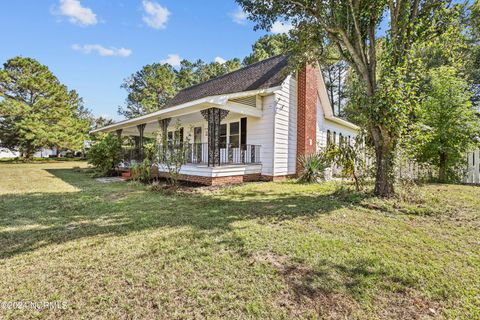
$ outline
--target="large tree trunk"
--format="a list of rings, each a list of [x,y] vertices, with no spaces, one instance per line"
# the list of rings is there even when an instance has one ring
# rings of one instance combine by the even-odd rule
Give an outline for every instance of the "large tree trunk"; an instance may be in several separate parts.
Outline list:
[[[21,157],[23,157],[25,161],[29,162],[33,160],[33,157],[35,150],[31,143],[32,142],[27,141],[24,146],[24,147],[20,149],[21,155]]]
[[[444,153],[440,153],[439,158],[439,181],[441,182],[445,182],[447,178],[447,155]]]
[[[391,197],[394,193],[394,156],[395,146],[394,142],[386,130],[384,130],[380,127],[376,126],[371,128],[371,132],[375,147],[376,161],[376,170],[374,194],[381,197]]]

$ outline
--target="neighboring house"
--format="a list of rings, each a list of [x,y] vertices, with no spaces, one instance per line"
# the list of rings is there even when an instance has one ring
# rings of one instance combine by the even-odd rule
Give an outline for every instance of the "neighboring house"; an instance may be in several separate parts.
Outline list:
[[[139,137],[140,145],[144,136],[152,136],[161,129],[171,139],[177,123],[181,124],[180,136],[191,137],[191,145],[188,163],[181,168],[181,179],[208,185],[259,180],[276,180],[297,175],[300,169],[296,161],[300,155],[316,152],[327,144],[327,135],[330,141],[338,143],[342,139],[352,139],[358,134],[358,127],[351,123],[333,116],[325,85],[318,66],[314,67],[308,65],[292,75],[287,72],[288,57],[276,56],[200,84],[182,90],[160,110],[140,117],[112,124],[91,132],[115,132],[119,135]],[[165,169],[161,166],[159,170],[161,175],[165,175]]]
[[[12,151],[6,148],[1,148],[0,146],[0,159],[5,158],[15,158],[20,156],[20,153],[17,151]]]
[[[57,152],[55,148],[51,149],[47,149],[43,148],[34,153],[34,158],[47,158],[51,156],[57,155]],[[0,159],[3,158],[15,158],[20,157],[20,152],[18,151],[12,151],[6,148],[0,148]]]

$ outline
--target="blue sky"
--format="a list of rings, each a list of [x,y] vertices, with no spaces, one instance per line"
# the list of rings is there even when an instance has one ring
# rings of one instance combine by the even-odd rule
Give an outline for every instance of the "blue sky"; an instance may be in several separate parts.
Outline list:
[[[97,115],[105,115],[118,120],[117,107],[124,102],[126,94],[120,87],[122,80],[146,64],[156,62],[169,61],[175,64],[178,57],[192,60],[200,58],[208,62],[212,61],[216,58],[228,59],[236,57],[242,58],[250,52],[252,43],[266,32],[254,32],[252,23],[247,20],[233,0],[154,0],[150,1],[134,0],[114,1],[110,0],[17,0],[15,1],[3,1],[0,5],[0,25],[2,30],[0,60],[2,64],[9,58],[19,55],[33,57],[49,67],[61,81],[71,89],[76,89],[84,99],[85,105]],[[282,31],[280,25],[277,31]]]

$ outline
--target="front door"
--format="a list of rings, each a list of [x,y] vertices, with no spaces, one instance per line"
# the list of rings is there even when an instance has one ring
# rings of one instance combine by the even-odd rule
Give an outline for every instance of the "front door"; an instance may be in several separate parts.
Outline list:
[[[201,163],[202,161],[202,142],[201,144],[202,138],[202,128],[200,127],[196,127],[195,126],[194,131],[193,158],[193,162],[196,163]]]

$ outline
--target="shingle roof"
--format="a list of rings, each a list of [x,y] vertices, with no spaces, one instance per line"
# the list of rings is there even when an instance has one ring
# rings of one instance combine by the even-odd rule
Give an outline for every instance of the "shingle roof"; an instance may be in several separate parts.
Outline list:
[[[210,96],[270,88],[280,85],[284,81],[287,76],[286,68],[288,64],[288,56],[279,55],[250,65],[235,71],[196,85],[187,88],[180,91],[177,95],[167,102],[163,108],[166,108],[203,98]]]

